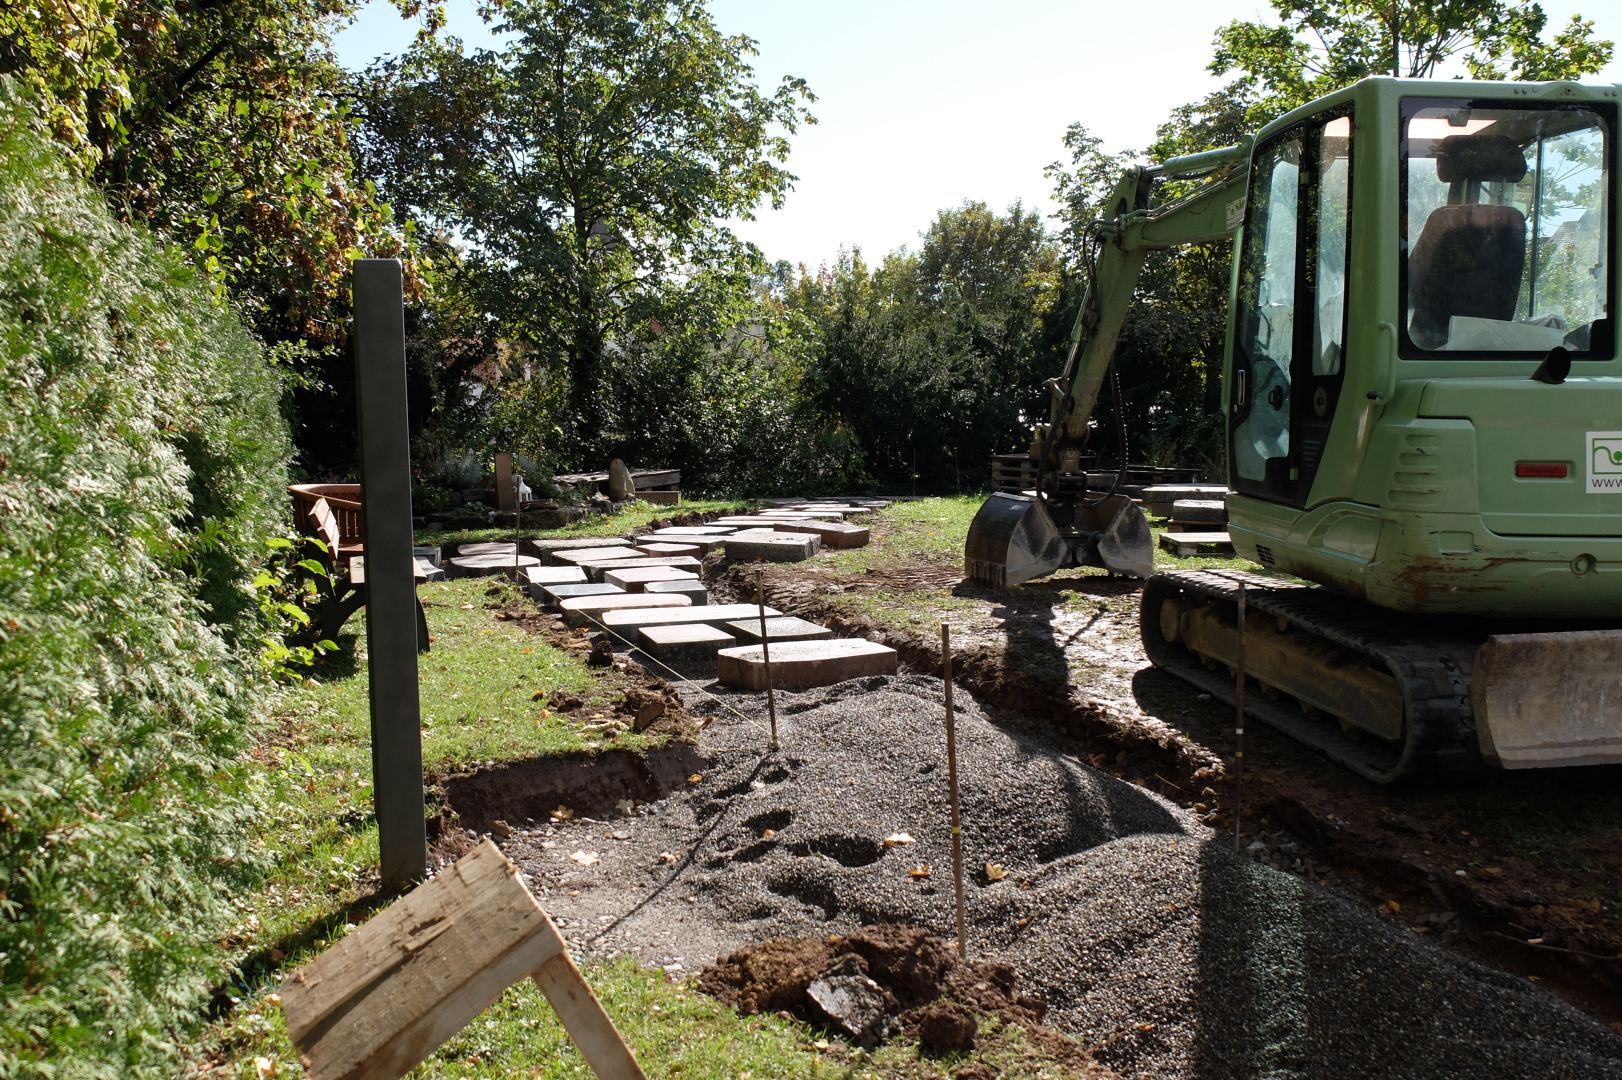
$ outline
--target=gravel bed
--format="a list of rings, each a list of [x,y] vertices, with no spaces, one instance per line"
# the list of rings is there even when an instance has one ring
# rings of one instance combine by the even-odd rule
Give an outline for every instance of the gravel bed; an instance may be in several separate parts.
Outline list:
[[[1057,752],[1040,738],[1000,729],[959,692],[957,734],[971,953],[1015,965],[1023,988],[1048,1001],[1049,1022],[1093,1047],[1099,1060],[1125,1074],[1161,1077],[1622,1078],[1622,1038],[1529,982],[1471,963],[1313,883],[1233,853],[1232,842],[1175,805]],[[688,973],[734,947],[776,936],[820,936],[878,922],[906,922],[951,936],[953,916],[941,683],[925,677],[862,679],[819,691],[778,695],[782,748],[768,753],[761,696],[689,697],[691,712],[712,717],[701,746],[711,763],[686,791],[608,822],[574,819],[515,831],[503,844],[580,951],[629,954]],[[901,832],[913,842],[884,844]]]

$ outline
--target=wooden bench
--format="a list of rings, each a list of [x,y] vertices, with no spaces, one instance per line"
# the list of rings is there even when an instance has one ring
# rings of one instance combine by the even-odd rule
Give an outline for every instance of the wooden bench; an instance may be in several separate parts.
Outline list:
[[[296,526],[301,533],[321,540],[327,548],[323,560],[327,564],[328,578],[321,591],[314,619],[320,638],[335,640],[346,620],[365,604],[364,573],[351,566],[352,560],[365,555],[363,519],[360,484],[301,484],[288,487],[293,501]],[[419,652],[429,652],[430,640],[424,611],[419,597],[416,605]],[[413,558],[414,576],[420,583],[428,576]]]

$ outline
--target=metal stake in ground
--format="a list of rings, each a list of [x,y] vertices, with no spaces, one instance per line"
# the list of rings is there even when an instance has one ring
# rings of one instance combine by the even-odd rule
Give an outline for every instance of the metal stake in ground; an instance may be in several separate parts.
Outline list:
[[[1240,584],[1237,605],[1237,639],[1235,673],[1236,744],[1233,805],[1234,809],[1234,851],[1239,852],[1241,843],[1241,820],[1243,765],[1243,748],[1245,716],[1246,666],[1246,644],[1245,629],[1247,609],[1247,595],[1245,586]]]
[[[763,570],[757,566],[757,604],[759,608],[759,617],[763,665],[770,727],[770,748],[774,751],[779,748],[772,675],[769,654],[769,638],[767,620],[765,612],[763,584]]]
[[[949,627],[942,623],[941,632],[943,667],[944,703],[946,727],[951,834],[953,862],[957,948],[961,960],[966,960],[966,925],[963,880],[963,868],[959,809],[952,674]]]

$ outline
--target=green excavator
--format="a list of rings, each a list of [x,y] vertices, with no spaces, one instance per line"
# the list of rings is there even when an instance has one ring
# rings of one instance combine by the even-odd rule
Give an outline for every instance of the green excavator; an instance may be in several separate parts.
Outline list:
[[[1468,770],[1622,763],[1622,361],[1617,352],[1618,86],[1369,79],[1284,115],[1238,145],[1128,171],[1106,203],[1067,362],[1032,446],[1038,480],[1030,493],[992,495],[973,521],[965,548],[968,577],[1001,588],[1080,564],[1145,578],[1140,625],[1149,660],[1227,702],[1237,697],[1242,628],[1247,714],[1305,741],[1378,783]],[[1237,552],[1269,571],[1153,572],[1152,535],[1143,513],[1123,494],[1065,488],[1058,479],[1076,467],[1146,253],[1178,245],[1232,239],[1233,255],[1224,375],[1228,530]]]

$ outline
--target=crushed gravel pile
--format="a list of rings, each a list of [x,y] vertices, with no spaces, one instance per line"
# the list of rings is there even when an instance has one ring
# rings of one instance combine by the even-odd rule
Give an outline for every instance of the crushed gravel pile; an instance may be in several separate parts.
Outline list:
[[[1530,983],[1470,963],[1311,883],[1234,855],[1231,844],[1176,806],[1056,752],[1040,739],[998,728],[959,693],[958,746],[971,951],[1014,966],[1022,989],[1047,1001],[1049,1022],[1094,1048],[1098,1060],[1124,1074],[1163,1077],[1622,1077],[1622,1039]],[[689,710],[714,715],[702,746],[711,763],[685,792],[608,822],[573,820],[516,832],[505,844],[577,948],[626,953],[688,972],[743,944],[774,937],[827,935],[874,923],[906,923],[951,936],[953,920],[941,685],[936,679],[902,677],[854,681],[821,691],[778,695],[783,748],[767,753],[763,701],[753,694],[729,697],[726,710],[695,697]]]

